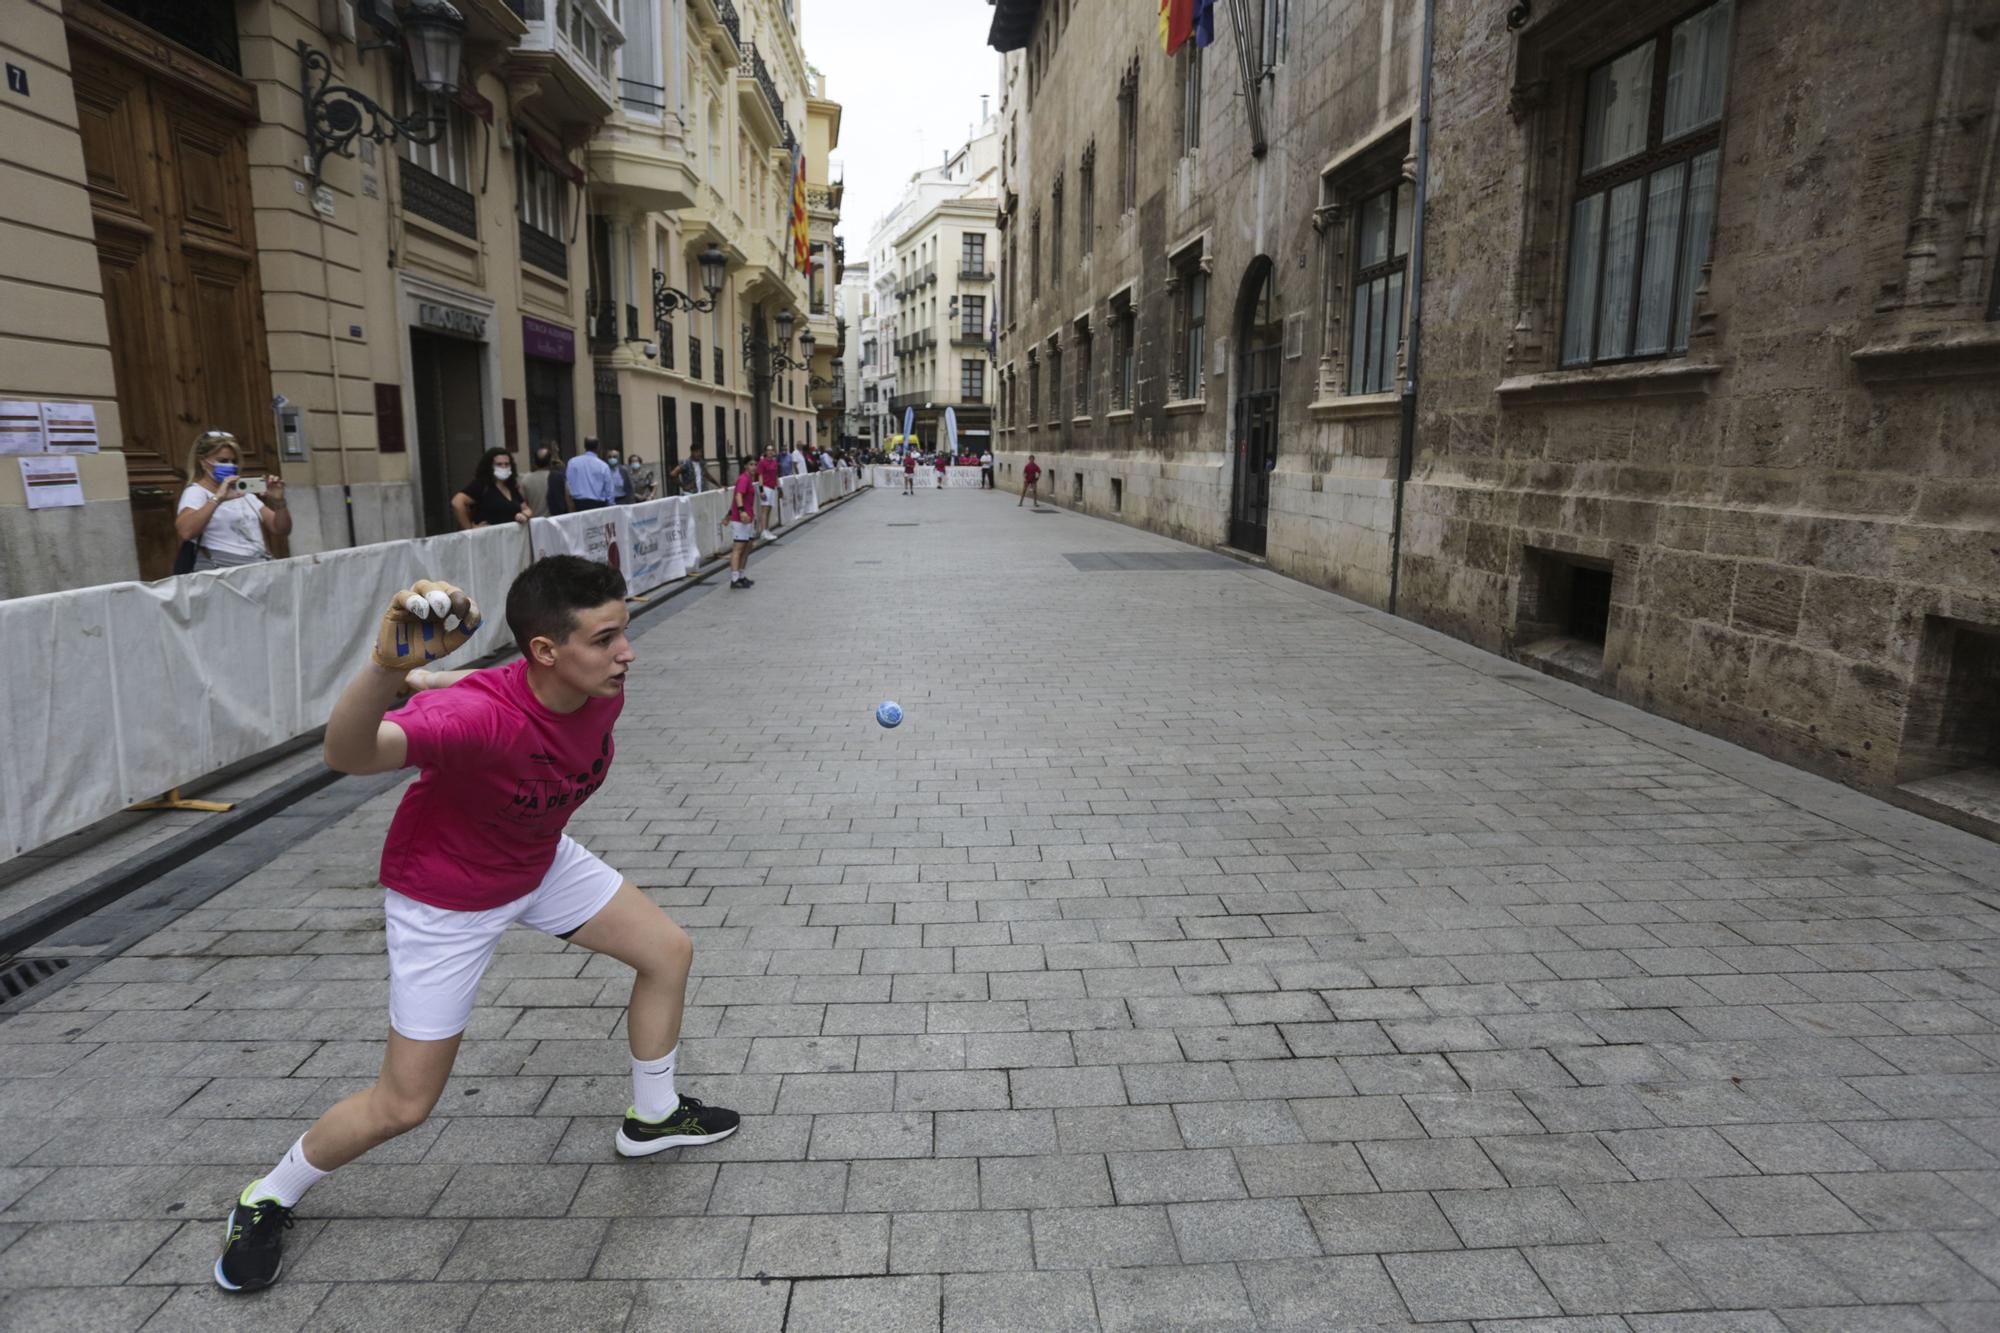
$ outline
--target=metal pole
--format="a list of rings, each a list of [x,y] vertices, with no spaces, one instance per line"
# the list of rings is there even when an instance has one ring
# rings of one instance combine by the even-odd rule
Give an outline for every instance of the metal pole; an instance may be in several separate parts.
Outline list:
[[[1402,390],[1399,446],[1393,506],[1390,582],[1387,610],[1397,614],[1406,486],[1413,469],[1416,420],[1416,398],[1420,367],[1425,211],[1427,196],[1428,154],[1431,108],[1435,0],[1425,0],[1412,224],[1406,369]]]

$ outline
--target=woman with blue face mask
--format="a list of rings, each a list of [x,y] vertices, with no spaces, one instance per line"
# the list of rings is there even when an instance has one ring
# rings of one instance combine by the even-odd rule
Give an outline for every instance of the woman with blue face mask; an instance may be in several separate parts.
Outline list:
[[[240,476],[240,454],[236,437],[225,431],[208,431],[197,438],[190,452],[187,470],[188,482],[180,497],[174,525],[182,541],[196,545],[193,571],[233,567],[270,560],[267,536],[285,537],[293,530],[282,478],[274,475],[258,478]]]

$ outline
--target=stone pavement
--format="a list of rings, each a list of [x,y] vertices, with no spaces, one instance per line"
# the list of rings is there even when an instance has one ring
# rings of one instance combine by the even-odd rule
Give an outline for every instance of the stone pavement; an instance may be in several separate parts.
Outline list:
[[[694,930],[698,976],[685,1029],[684,1086],[746,1113],[743,1132],[717,1147],[629,1164],[610,1145],[627,1093],[622,968],[522,930],[505,941],[437,1119],[315,1189],[291,1235],[286,1281],[261,1297],[223,1298],[208,1281],[228,1198],[378,1062],[386,975],[373,866],[395,795],[381,796],[0,1028],[0,1328],[935,1330],[1468,1328],[1640,1332],[2000,1329],[2000,850],[1316,591],[1130,529],[973,492],[867,495],[756,559],[754,592],[701,591],[645,626],[613,778],[571,826]],[[883,696],[908,709],[896,732],[871,721]]]

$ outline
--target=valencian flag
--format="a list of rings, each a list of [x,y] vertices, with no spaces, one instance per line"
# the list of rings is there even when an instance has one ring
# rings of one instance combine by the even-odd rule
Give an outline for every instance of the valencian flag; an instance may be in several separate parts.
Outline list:
[[[795,268],[809,276],[812,268],[810,248],[805,175],[805,156],[802,148],[795,147],[793,151],[793,175],[789,216],[789,237],[793,253],[792,258]]]

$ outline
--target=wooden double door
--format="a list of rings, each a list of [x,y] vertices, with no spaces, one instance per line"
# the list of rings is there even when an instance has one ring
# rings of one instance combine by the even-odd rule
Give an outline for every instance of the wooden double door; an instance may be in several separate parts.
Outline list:
[[[247,127],[256,114],[252,87],[219,67],[210,76],[192,56],[163,68],[108,41],[101,31],[72,28],[70,44],[76,99],[120,412],[141,578],[169,574],[178,543],[172,520],[193,441],[203,430],[227,430],[239,438],[245,471],[275,471],[275,431],[248,167]]]

